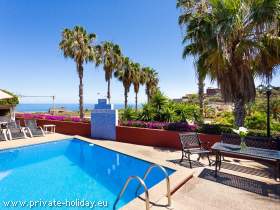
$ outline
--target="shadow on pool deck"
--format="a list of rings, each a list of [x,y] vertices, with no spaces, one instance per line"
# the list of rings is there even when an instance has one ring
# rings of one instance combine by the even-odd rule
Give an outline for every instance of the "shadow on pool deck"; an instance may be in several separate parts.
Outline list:
[[[181,159],[176,159],[172,160],[167,160],[173,163],[177,164],[183,167],[190,168],[190,164],[188,160],[184,159],[181,163]],[[191,161],[192,163],[192,168],[196,168],[208,166],[198,161],[193,160]]]
[[[238,164],[243,161],[242,160],[236,159],[230,159],[232,160],[227,159],[222,162],[221,168],[235,172],[261,177],[270,179],[274,179],[274,176],[275,172],[273,168],[275,166],[271,166],[266,163],[254,164],[253,167],[249,167],[245,164],[246,165],[242,165]],[[205,167],[208,167],[208,161],[204,158],[200,160],[200,162],[193,158],[192,161],[192,167],[193,169]],[[167,160],[171,162],[187,168],[191,168],[190,167],[189,161],[185,159],[181,162],[179,161],[182,159],[175,159],[171,160]],[[212,166],[214,170],[214,163],[212,163]],[[214,162],[212,157],[211,161],[213,161]]]
[[[214,177],[215,171],[210,169],[205,168],[199,175],[198,177],[204,179],[218,183],[225,185],[243,190],[254,193],[264,196],[280,199],[280,184],[268,184],[263,182],[250,179],[243,177],[238,176],[222,172],[218,172],[217,177],[216,179],[215,175]]]
[[[222,162],[222,168],[225,169],[237,172],[248,174],[261,177],[267,178],[274,179],[274,175],[275,171],[273,169],[274,165],[273,167],[257,167],[253,168],[236,164],[233,164],[229,162]]]

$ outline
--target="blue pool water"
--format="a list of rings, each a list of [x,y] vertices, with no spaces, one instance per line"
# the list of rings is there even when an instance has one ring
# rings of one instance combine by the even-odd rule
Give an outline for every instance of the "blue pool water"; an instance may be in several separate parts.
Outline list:
[[[96,207],[93,209],[111,209],[116,198],[127,178],[132,175],[136,175],[143,177],[144,173],[151,163],[88,143],[77,139],[68,139],[63,141],[59,141],[0,151],[0,209],[10,201],[19,201],[28,203],[27,209],[37,201],[35,209],[88,209],[76,207],[73,201],[100,201],[106,207]],[[132,181],[124,196],[120,201],[118,207],[121,207],[136,197],[135,193],[135,189],[138,185],[136,181]],[[164,176],[159,169],[154,168],[146,182],[148,189],[162,180]],[[56,207],[51,207],[51,201],[59,201],[68,206]],[[173,170],[166,168],[169,175],[173,173]],[[73,206],[69,207],[71,201]],[[44,202],[49,203],[39,203],[39,201]]]

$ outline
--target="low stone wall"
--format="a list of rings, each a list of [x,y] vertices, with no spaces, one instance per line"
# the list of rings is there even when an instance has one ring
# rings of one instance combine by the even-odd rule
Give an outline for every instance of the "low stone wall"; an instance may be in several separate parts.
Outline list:
[[[39,126],[47,125],[48,124],[52,124],[56,125],[56,132],[59,133],[67,135],[78,135],[86,137],[90,137],[91,135],[91,130],[90,123],[84,122],[77,122],[65,121],[47,120],[38,119],[37,122]],[[22,126],[24,126],[24,119],[22,118],[18,118],[15,120],[20,120]]]
[[[181,132],[176,131],[172,131],[157,129],[140,128],[124,126],[118,126],[116,127],[117,139],[115,140],[122,142],[142,145],[159,147],[163,147],[175,149],[181,149],[181,146],[179,138],[179,133]],[[215,143],[220,141],[222,136],[218,135],[199,134],[200,139],[204,147],[209,148]]]

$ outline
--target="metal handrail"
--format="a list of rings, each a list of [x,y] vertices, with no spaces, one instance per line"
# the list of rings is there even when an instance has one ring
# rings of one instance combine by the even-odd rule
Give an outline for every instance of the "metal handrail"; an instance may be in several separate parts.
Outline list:
[[[145,183],[140,177],[136,176],[129,176],[127,180],[119,194],[115,202],[114,203],[113,209],[115,210],[116,208],[116,206],[119,201],[123,195],[125,191],[127,188],[127,187],[131,180],[136,179],[140,183],[138,188],[139,188],[141,184],[142,185],[145,191],[145,198],[146,206],[146,210],[150,210],[149,203],[150,203],[148,190],[146,185]]]
[[[167,185],[167,193],[168,203],[168,207],[172,206],[171,205],[171,195],[170,184],[170,180],[167,172],[161,165],[156,164],[152,164],[146,171],[143,179],[144,182],[151,171],[152,169],[158,167],[156,168],[162,169],[160,170],[164,172],[162,173],[164,173]],[[140,185],[139,185],[136,190],[136,196],[140,187]]]

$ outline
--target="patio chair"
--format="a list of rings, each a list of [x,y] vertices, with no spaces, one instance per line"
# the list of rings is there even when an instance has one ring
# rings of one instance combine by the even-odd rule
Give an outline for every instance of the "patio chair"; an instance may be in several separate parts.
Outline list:
[[[7,127],[8,133],[10,137],[10,140],[17,139],[27,138],[24,128],[22,128],[18,125],[17,124],[15,121],[10,121],[12,122],[8,122]]]
[[[37,125],[37,121],[34,119],[25,119],[24,121],[26,129],[29,131],[30,137],[34,137],[34,136],[36,137],[41,136],[45,136],[45,134],[42,128],[43,127],[41,127]]]
[[[199,162],[201,156],[206,155],[208,159],[209,162],[209,166],[211,166],[210,158],[209,157],[210,151],[203,148],[197,133],[183,133],[179,135],[182,148],[182,157],[180,161],[181,163],[183,160],[185,156],[189,162],[190,166],[191,169],[192,167],[192,163],[190,157],[191,155],[196,154],[199,156],[198,159]]]

